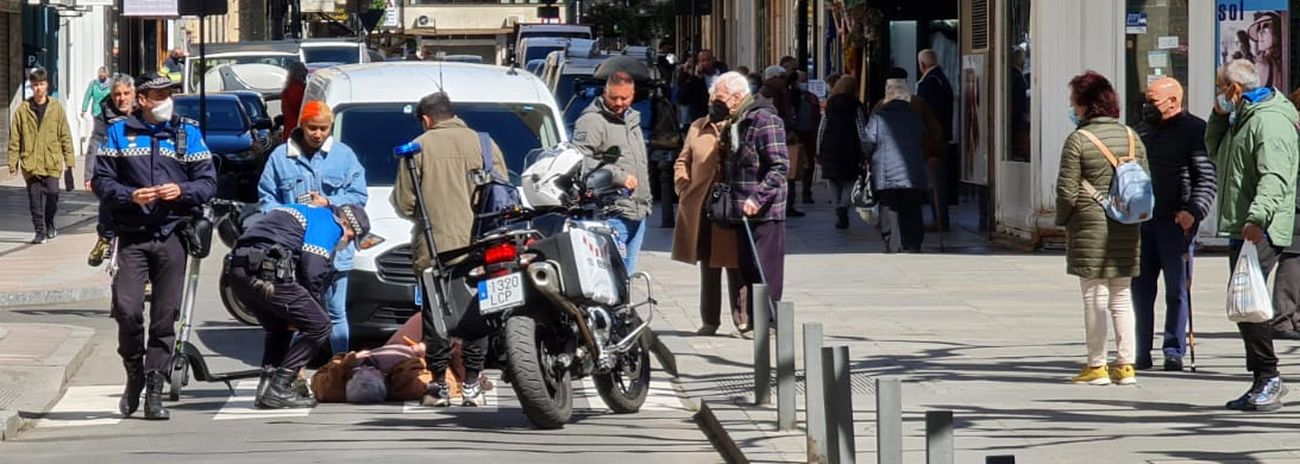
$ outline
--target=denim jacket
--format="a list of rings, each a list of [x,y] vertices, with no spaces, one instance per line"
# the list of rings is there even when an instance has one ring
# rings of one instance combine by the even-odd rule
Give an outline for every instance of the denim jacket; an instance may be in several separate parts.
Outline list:
[[[277,207],[298,204],[298,198],[303,197],[314,191],[325,197],[331,205],[354,204],[364,206],[368,198],[364,169],[353,150],[346,145],[331,138],[327,139],[318,152],[310,157],[303,155],[296,136],[300,133],[295,130],[294,136],[274,150],[269,157],[258,186],[259,194],[259,211],[265,213]],[[337,270],[345,271],[353,269],[356,249],[354,244],[335,255],[334,265]]]

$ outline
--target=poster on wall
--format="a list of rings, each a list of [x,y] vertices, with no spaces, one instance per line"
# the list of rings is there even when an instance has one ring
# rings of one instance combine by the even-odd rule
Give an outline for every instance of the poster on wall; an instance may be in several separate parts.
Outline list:
[[[980,185],[988,185],[988,138],[990,134],[986,115],[990,112],[986,82],[985,54],[962,55],[961,90],[961,124],[962,182]]]
[[[1285,90],[1289,88],[1288,80],[1289,50],[1289,12],[1287,0],[1218,0],[1216,11],[1218,48],[1216,58],[1219,65],[1238,59],[1244,59],[1255,63],[1262,85]]]

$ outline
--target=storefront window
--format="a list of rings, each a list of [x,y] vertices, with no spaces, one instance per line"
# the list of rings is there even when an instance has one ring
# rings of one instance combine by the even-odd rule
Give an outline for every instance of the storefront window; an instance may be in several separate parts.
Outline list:
[[[1031,0],[1012,0],[1008,3],[1007,40],[1008,49],[1005,61],[1009,65],[1006,93],[1008,100],[1006,104],[1007,121],[1006,126],[1009,133],[1009,148],[1006,153],[1005,160],[1030,163],[1032,140],[1030,105],[1032,64],[1031,23]]]
[[[1127,0],[1126,21],[1126,87],[1125,114],[1127,123],[1132,126],[1140,126],[1142,104],[1146,99],[1146,90],[1149,83],[1164,77],[1173,77],[1186,87],[1188,80],[1188,36],[1189,32],[1188,11],[1189,0]]]

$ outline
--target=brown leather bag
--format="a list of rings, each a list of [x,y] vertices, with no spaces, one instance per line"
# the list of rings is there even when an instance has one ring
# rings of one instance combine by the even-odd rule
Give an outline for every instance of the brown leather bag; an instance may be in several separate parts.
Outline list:
[[[433,381],[433,375],[427,368],[425,361],[422,357],[413,357],[402,361],[392,367],[388,374],[389,399],[393,401],[417,401],[421,399],[427,388],[428,384]]]

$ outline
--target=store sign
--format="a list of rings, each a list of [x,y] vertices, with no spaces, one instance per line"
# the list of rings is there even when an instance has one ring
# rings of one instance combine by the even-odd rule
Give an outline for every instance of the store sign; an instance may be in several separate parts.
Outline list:
[[[179,6],[178,0],[123,0],[122,16],[147,17],[174,17],[178,16]]]
[[[1126,34],[1147,34],[1148,18],[1147,13],[1128,13],[1126,16]]]
[[[1290,14],[1287,0],[1218,0],[1216,9],[1217,41],[1216,64],[1221,64],[1240,59],[1248,60],[1254,63],[1262,85],[1284,90],[1288,89],[1288,68],[1290,60],[1290,33],[1289,28]]]

